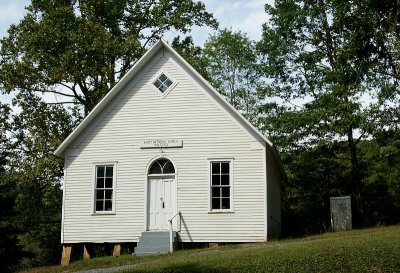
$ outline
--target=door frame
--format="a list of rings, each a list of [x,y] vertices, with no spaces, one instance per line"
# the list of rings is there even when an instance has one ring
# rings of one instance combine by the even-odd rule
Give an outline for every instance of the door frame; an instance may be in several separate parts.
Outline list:
[[[149,204],[149,179],[154,178],[174,178],[175,188],[175,208],[174,214],[177,213],[178,209],[178,170],[176,165],[172,159],[168,156],[164,155],[159,155],[155,157],[148,161],[145,172],[144,201],[144,231],[149,231],[149,215],[150,211]],[[162,158],[167,159],[173,164],[175,170],[175,174],[171,174],[151,175],[151,176],[147,173],[149,173],[150,166],[157,160]]]

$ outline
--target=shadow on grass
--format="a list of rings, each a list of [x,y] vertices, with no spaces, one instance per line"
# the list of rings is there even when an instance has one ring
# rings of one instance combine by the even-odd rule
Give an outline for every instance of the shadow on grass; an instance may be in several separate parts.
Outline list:
[[[157,269],[152,268],[152,269],[133,271],[131,272],[142,272],[167,273],[165,272],[172,273],[189,273],[187,272],[194,273],[207,273],[211,272],[216,273],[226,273],[231,272],[231,271],[225,268],[216,268],[200,265],[197,263],[186,263],[184,264],[183,264],[167,266]]]

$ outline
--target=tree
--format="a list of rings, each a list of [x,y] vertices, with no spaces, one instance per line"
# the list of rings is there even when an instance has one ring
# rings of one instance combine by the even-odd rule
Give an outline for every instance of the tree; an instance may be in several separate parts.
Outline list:
[[[7,162],[6,157],[6,152],[2,144],[0,144],[0,217],[0,268],[1,272],[11,272],[13,267],[17,264],[22,257],[22,251],[18,241],[19,229],[15,226],[14,219],[14,208],[16,200],[16,186],[6,169]],[[4,140],[5,134],[4,130],[1,130],[0,135],[2,140]]]
[[[342,194],[352,194],[355,200],[356,224],[361,225],[365,219],[363,200],[363,176],[360,164],[359,146],[362,141],[373,135],[374,130],[383,119],[382,105],[398,105],[395,99],[399,91],[396,86],[397,80],[394,76],[396,70],[393,52],[393,43],[385,45],[394,34],[385,35],[383,30],[390,30],[383,22],[388,18],[392,5],[386,0],[383,5],[385,12],[376,8],[378,1],[292,0],[276,0],[274,6],[266,5],[266,11],[271,17],[270,22],[263,25],[263,37],[257,46],[265,58],[262,68],[265,76],[272,80],[262,89],[267,98],[280,98],[275,103],[264,105],[264,109],[270,113],[261,123],[264,129],[272,132],[284,146],[287,152],[294,152],[304,149],[313,149],[321,145],[341,144],[346,143],[347,151],[343,154],[342,145],[336,145],[336,157],[348,162],[349,175],[348,186],[341,186],[347,191]]]
[[[283,233],[287,235],[298,236],[323,232],[329,229],[330,225],[330,201],[329,197],[344,195],[347,190],[345,181],[349,179],[346,162],[342,162],[340,150],[344,150],[343,143],[323,143],[307,148],[300,148],[287,153],[282,153],[282,159],[286,168],[288,179],[287,183],[283,186],[283,221],[282,225]]]
[[[399,133],[392,129],[374,133],[374,139],[362,142],[360,146],[360,162],[363,172],[363,194],[367,202],[365,202],[365,221],[366,225],[387,224],[395,224],[400,222],[400,142]]]
[[[0,77],[1,86],[7,93],[16,90],[20,92],[51,93],[61,96],[61,103],[77,103],[83,105],[86,115],[97,103],[119,80],[142,55],[148,46],[153,43],[171,29],[181,33],[187,33],[193,25],[217,27],[217,23],[210,13],[206,12],[204,4],[190,0],[157,0],[144,0],[140,1],[128,0],[87,0],[75,1],[65,0],[61,1],[57,0],[46,1],[40,0],[32,0],[31,5],[27,7],[28,12],[18,25],[13,25],[8,29],[8,34],[1,42]]]
[[[207,80],[211,81],[211,78],[207,71],[208,63],[207,59],[204,57],[203,50],[200,46],[195,46],[192,37],[188,36],[181,40],[180,36],[178,36],[173,39],[172,43],[172,47],[199,73]]]
[[[55,263],[59,260],[60,238],[60,227],[62,194],[61,185],[63,173],[63,161],[51,154],[73,129],[76,119],[72,118],[68,110],[59,105],[47,104],[39,97],[27,92],[18,94],[14,102],[20,109],[14,114],[8,105],[1,105],[2,116],[1,121],[2,135],[7,137],[2,139],[2,147],[7,163],[7,180],[2,179],[1,187],[5,181],[9,187],[5,189],[4,194],[10,193],[12,198],[8,203],[12,212],[12,226],[16,229],[19,241],[14,246],[22,245],[25,251],[31,252],[31,257],[23,260],[26,266],[31,266]]]
[[[255,115],[255,93],[258,77],[256,68],[257,62],[257,56],[255,52],[255,44],[243,32],[224,29],[209,37],[206,41],[204,47],[204,55],[208,62],[207,71],[211,78],[211,81],[219,92],[227,97],[231,104],[244,114],[248,119],[253,120]]]

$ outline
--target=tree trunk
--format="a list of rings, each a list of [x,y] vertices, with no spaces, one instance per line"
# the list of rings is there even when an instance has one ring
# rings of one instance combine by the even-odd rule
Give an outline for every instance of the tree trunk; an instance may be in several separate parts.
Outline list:
[[[353,207],[352,211],[353,215],[353,224],[356,228],[362,226],[363,212],[362,200],[361,193],[361,179],[360,172],[357,155],[357,149],[356,144],[353,137],[353,126],[351,125],[348,130],[348,146],[350,151],[351,159],[351,193],[353,196]]]

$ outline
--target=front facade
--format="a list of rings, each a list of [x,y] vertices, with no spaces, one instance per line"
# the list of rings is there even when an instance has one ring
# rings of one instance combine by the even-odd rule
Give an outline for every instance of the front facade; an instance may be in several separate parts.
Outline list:
[[[257,131],[166,43],[161,40],[150,49],[63,143],[54,154],[65,159],[65,179],[62,218],[62,244],[87,243],[112,243],[137,242],[143,231],[169,230],[169,219],[179,212],[181,217],[174,217],[174,229],[179,231],[179,240],[183,242],[250,242],[263,241],[280,235],[280,188],[284,174],[278,154],[272,144]]]

